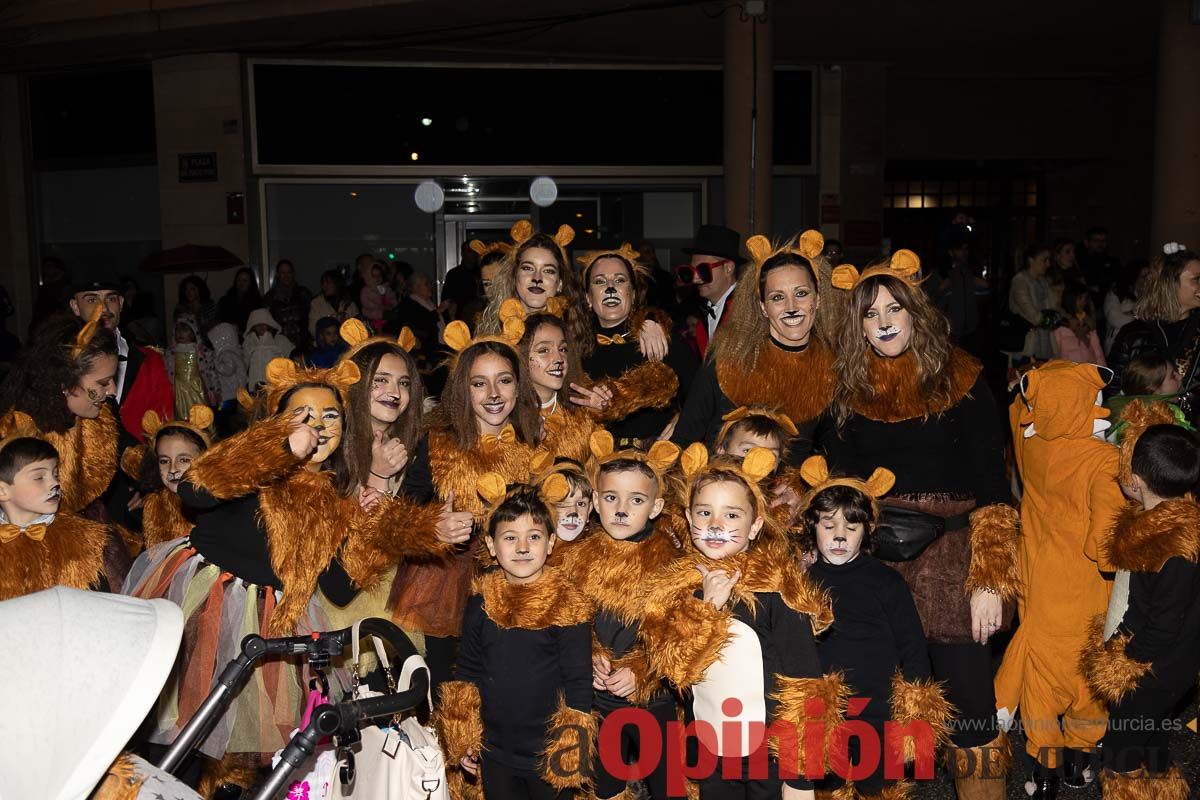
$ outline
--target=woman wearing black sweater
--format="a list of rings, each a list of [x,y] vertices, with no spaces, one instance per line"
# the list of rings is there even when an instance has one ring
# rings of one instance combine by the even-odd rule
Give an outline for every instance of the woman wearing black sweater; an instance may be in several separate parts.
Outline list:
[[[657,321],[665,331],[671,329],[670,318],[649,320],[652,311],[645,307],[647,271],[630,245],[625,244],[618,249],[589,254],[582,259],[585,299],[591,313],[577,315],[586,329],[577,342],[584,370],[594,384],[603,384],[607,393],[599,399],[605,408],[595,416],[613,435],[617,449],[645,449],[667,429],[673,415],[677,399],[687,395],[696,366],[693,352],[673,334],[663,361],[648,360],[641,350],[639,339],[646,321]],[[590,398],[596,391],[573,384],[572,389]]]
[[[807,231],[796,241],[774,250],[766,238],[755,235],[746,242],[754,263],[741,278],[733,293],[731,310],[717,332],[707,359],[697,372],[671,439],[682,448],[699,441],[712,448],[724,416],[738,407],[755,405],[781,409],[796,425],[799,435],[783,460],[797,464],[810,454],[817,424],[831,400],[835,383],[833,355],[816,326],[820,302],[819,265],[824,241],[817,231]]]
[[[958,710],[952,737],[959,794],[982,798],[1003,797],[1003,775],[1011,758],[1006,737],[997,722],[989,640],[1001,627],[1017,591],[1016,559],[1017,521],[1004,472],[1004,445],[999,416],[978,361],[950,345],[948,325],[918,285],[920,262],[913,252],[901,249],[887,262],[860,272],[847,264],[833,270],[832,285],[849,292],[848,317],[843,327],[836,364],[839,381],[833,408],[837,424],[821,441],[833,472],[863,477],[881,464],[897,476],[893,493],[883,507],[886,522],[892,508],[916,510],[941,519],[945,534],[929,533],[927,547],[891,565],[904,576],[913,594],[929,644],[933,676],[946,684],[948,698]]]

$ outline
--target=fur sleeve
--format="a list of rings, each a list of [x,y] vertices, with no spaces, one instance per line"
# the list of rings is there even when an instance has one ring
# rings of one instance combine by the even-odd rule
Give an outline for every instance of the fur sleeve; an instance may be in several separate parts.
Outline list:
[[[447,681],[440,686],[438,706],[432,720],[446,757],[447,769],[456,769],[462,758],[472,749],[476,755],[482,753],[483,725],[481,711],[481,697],[478,687],[473,683],[466,681]]]
[[[593,417],[603,423],[619,420],[641,410],[651,408],[657,409],[666,407],[674,400],[679,388],[678,376],[665,362],[645,362],[628,370],[619,378],[609,381],[603,381],[614,393],[608,408],[600,412],[592,411]]]
[[[627,698],[634,705],[645,706],[660,687],[659,675],[655,673],[651,665],[649,655],[644,643],[639,641],[621,657],[616,659],[609,658],[613,671],[625,668],[630,669],[634,676],[636,683],[634,694]]]
[[[923,722],[930,726],[934,748],[940,747],[949,742],[949,724],[956,710],[945,698],[942,685],[929,679],[906,680],[898,671],[892,679],[891,704],[893,721],[901,727],[915,722]],[[898,741],[888,742],[891,746],[900,749],[904,763],[914,762],[916,755],[917,739],[910,736],[901,736]]]
[[[540,770],[541,778],[558,790],[581,788],[589,777],[592,754],[596,752],[597,720],[594,714],[568,707],[560,694],[557,709],[548,721],[546,748],[541,757]]]
[[[215,445],[200,456],[187,474],[187,480],[219,500],[227,500],[255,493],[275,483],[298,468],[303,462],[292,454],[286,443],[291,420],[284,416],[276,416],[254,424],[249,428]]]
[[[1016,510],[1006,504],[994,504],[976,510],[970,514],[970,534],[971,556],[965,589],[968,594],[981,589],[995,590],[1006,601],[1014,601],[1020,592],[1020,581],[1017,565],[1017,550],[1019,519]]]
[[[645,643],[649,668],[656,674],[664,676],[678,688],[686,688],[702,680],[704,673],[717,659],[729,636],[729,623],[730,613],[692,596],[692,586],[686,585],[674,590],[651,594],[640,624],[640,633]]]
[[[669,338],[675,323],[666,312],[654,307],[646,307],[633,314],[630,320],[630,329],[634,336],[640,336],[642,328],[647,321],[655,322],[662,328],[663,334]]]
[[[437,502],[424,505],[416,503],[402,496],[385,498],[369,516],[358,514],[341,556],[342,564],[348,575],[360,586],[366,587],[384,571],[398,562],[409,560],[447,558],[455,552],[454,546],[436,539],[435,527],[441,512],[441,506]]]
[[[803,776],[809,771],[805,761],[804,745],[806,726],[810,724],[822,725],[824,734],[823,767],[827,772],[829,765],[830,744],[844,718],[847,704],[851,691],[844,681],[841,673],[834,672],[815,679],[775,675],[776,690],[771,696],[777,703],[775,719],[770,724],[780,723],[785,732],[794,732],[795,742],[786,744],[796,749],[796,773]],[[792,766],[778,736],[771,735],[770,747],[777,755],[782,765]]]
[[[1094,694],[1108,704],[1114,704],[1135,688],[1143,676],[1150,672],[1151,665],[1131,658],[1125,652],[1129,636],[1119,632],[1104,642],[1103,633],[1105,619],[1102,615],[1096,617],[1090,625],[1087,639],[1080,656],[1080,670],[1087,684]]]
[[[120,460],[120,466],[125,475],[136,482],[140,479],[141,465],[147,451],[147,445],[136,445],[125,448]]]
[[[797,567],[789,562],[783,573],[780,594],[786,605],[792,609],[808,616],[811,624],[814,636],[818,636],[829,628],[833,622],[833,613],[832,602],[829,594]]]

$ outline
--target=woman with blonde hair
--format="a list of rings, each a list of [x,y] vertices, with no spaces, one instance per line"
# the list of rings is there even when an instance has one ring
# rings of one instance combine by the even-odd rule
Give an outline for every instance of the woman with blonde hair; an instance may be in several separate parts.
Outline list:
[[[1168,243],[1139,282],[1134,312],[1135,319],[1124,325],[1118,333],[1109,352],[1108,365],[1114,372],[1114,378],[1108,386],[1113,393],[1119,388],[1124,367],[1136,356],[1147,351],[1159,352],[1174,364],[1183,389],[1187,390],[1194,381],[1200,345],[1200,273],[1200,254],[1177,243]]]
[[[927,639],[934,678],[945,682],[947,698],[959,711],[951,734],[959,797],[1003,798],[1003,774],[1011,759],[1005,734],[997,719],[989,641],[1010,619],[1018,581],[1016,572],[1017,514],[1012,507],[1004,463],[1004,439],[997,410],[978,360],[951,345],[949,325],[919,285],[920,261],[912,251],[898,250],[888,261],[863,270],[844,264],[832,271],[832,286],[848,294],[847,318],[839,339],[835,368],[839,381],[832,406],[837,425],[821,438],[832,472],[866,478],[881,464],[896,476],[895,488],[883,506],[884,522],[910,534],[890,544],[882,537],[877,555],[902,574],[913,594]]]

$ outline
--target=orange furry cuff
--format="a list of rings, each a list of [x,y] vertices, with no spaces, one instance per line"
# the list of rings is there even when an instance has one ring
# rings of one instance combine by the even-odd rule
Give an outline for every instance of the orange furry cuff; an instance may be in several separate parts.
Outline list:
[[[246,430],[219,443],[201,455],[188,473],[187,478],[192,484],[205,490],[220,501],[250,495],[278,481],[297,468],[302,462],[291,453],[286,441],[291,420],[280,415],[255,424]]]
[[[142,462],[147,451],[147,446],[143,445],[136,445],[125,448],[120,460],[120,466],[125,475],[136,482],[140,477]]]
[[[622,419],[640,410],[664,408],[674,400],[679,388],[678,378],[672,369],[663,362],[645,362],[628,370],[618,379],[606,382],[614,395],[609,405],[603,412],[594,412],[594,417],[603,423]]]
[[[597,736],[598,724],[596,715],[569,707],[560,695],[558,708],[548,722],[547,744],[541,760],[541,778],[557,789],[576,789],[582,787],[588,779]]]
[[[447,767],[447,789],[451,800],[483,800],[482,785],[478,777],[473,777],[465,774],[459,769]]]
[[[457,767],[462,758],[472,749],[476,755],[482,752],[483,728],[480,691],[475,684],[464,681],[450,681],[442,684],[439,691],[439,701],[433,717],[433,723],[446,756],[447,766],[451,768]]]
[[[775,675],[776,691],[770,696],[777,701],[776,718],[772,723],[782,723],[784,731],[794,737],[794,741],[783,741],[776,735],[771,737],[770,746],[783,765],[791,766],[788,750],[795,749],[795,768],[798,774],[807,774],[804,746],[806,727],[810,724],[821,725],[824,732],[823,767],[828,771],[830,746],[836,732],[844,719],[850,688],[844,681],[841,673],[835,672],[816,678],[800,678]]]
[[[436,525],[442,509],[437,503],[421,505],[402,497],[383,499],[379,507],[354,531],[346,543],[341,556],[342,566],[359,587],[368,586],[391,566],[406,560],[444,560],[454,554],[454,546],[440,541],[436,536]]]
[[[627,699],[635,705],[646,705],[660,687],[659,677],[655,675],[650,663],[649,657],[643,644],[639,643],[619,658],[611,660],[611,666],[614,671],[624,668],[630,669],[634,676],[636,683],[636,687],[633,694]]]
[[[1119,633],[1115,634],[1107,641],[1103,641],[1104,616],[1097,616],[1089,627],[1088,638],[1080,657],[1080,670],[1087,684],[1095,695],[1109,704],[1115,703],[1135,688],[1142,677],[1150,671],[1150,665],[1130,658],[1125,651],[1129,636]]]
[[[657,308],[648,307],[634,313],[630,320],[630,329],[633,334],[640,337],[643,326],[648,321],[656,322],[662,329],[664,335],[669,338],[674,325],[672,318],[665,312]]]
[[[705,672],[717,660],[729,636],[729,612],[717,609],[712,604],[689,596],[682,602],[656,613],[647,612],[640,624],[640,632],[647,645],[649,665],[654,673],[664,676],[678,688],[686,688],[702,680]]]
[[[1017,567],[1017,547],[1019,524],[1019,517],[1015,509],[1006,504],[993,504],[976,510],[970,514],[970,534],[971,556],[966,587],[967,594],[981,589],[994,590],[1006,601],[1014,601],[1020,592],[1020,579]]]
[[[892,680],[891,703],[893,721],[901,726],[916,722],[924,722],[930,726],[934,748],[948,743],[950,738],[949,724],[955,712],[954,706],[946,700],[941,684],[929,679],[905,680],[902,674],[897,673]],[[903,760],[907,763],[915,760],[918,739],[910,736],[902,736],[900,742],[892,742],[903,748]]]
[[[1172,765],[1165,773],[1151,774],[1144,768],[1128,773],[1119,773],[1105,768],[1101,774],[1101,783],[1104,800],[1187,800],[1191,797],[1189,784],[1176,765]]]

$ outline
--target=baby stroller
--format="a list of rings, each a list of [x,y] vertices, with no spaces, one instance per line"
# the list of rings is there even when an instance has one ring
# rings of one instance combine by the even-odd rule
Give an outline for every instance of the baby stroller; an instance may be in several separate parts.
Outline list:
[[[0,664],[0,685],[10,687],[0,728],[0,800],[86,800],[103,780],[95,800],[169,799],[196,800],[199,796],[170,775],[209,730],[263,657],[273,654],[302,654],[317,668],[342,653],[356,631],[350,629],[268,641],[252,634],[242,642],[242,653],[221,673],[210,695],[157,767],[121,752],[157,698],[170,673],[182,634],[182,614],[176,604],[58,587],[0,603],[0,647],[11,656]],[[366,619],[354,627],[388,642],[404,667],[399,681],[405,689],[376,697],[317,706],[307,726],[294,735],[267,779],[246,797],[268,800],[277,796],[295,770],[302,766],[323,737],[335,736],[340,744],[356,741],[359,727],[415,707],[428,696],[428,670],[409,639],[388,620]]]

